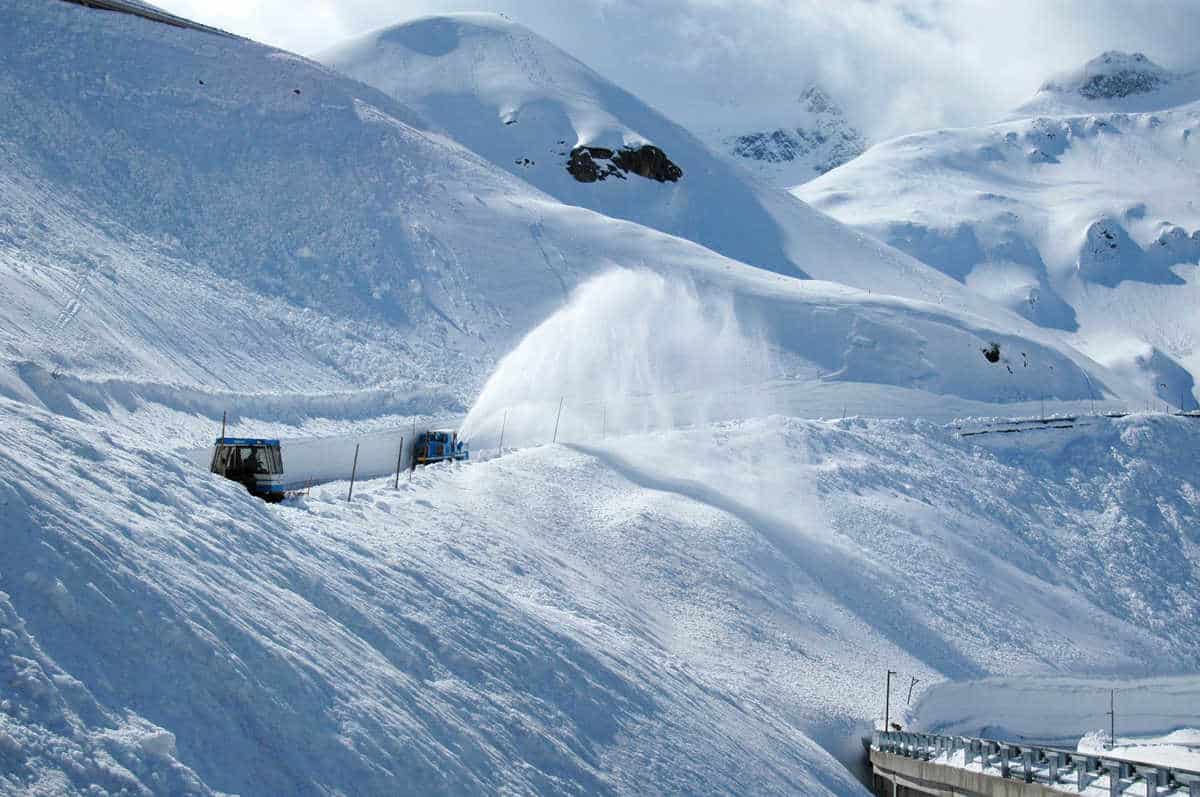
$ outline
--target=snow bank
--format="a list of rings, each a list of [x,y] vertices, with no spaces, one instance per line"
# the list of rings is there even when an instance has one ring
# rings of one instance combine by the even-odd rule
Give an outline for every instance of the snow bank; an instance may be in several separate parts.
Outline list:
[[[470,468],[424,468],[397,493],[389,480],[368,484],[349,506],[340,488],[318,488],[310,499],[274,508],[172,456],[123,443],[111,436],[21,405],[7,404],[0,418],[0,494],[5,520],[0,566],[14,611],[4,619],[4,634],[23,628],[62,669],[60,680],[91,691],[99,708],[81,713],[73,734],[121,741],[123,766],[147,779],[170,765],[172,752],[196,772],[196,789],[261,794],[343,791],[361,794],[541,792],[601,794],[683,790],[695,793],[855,793],[851,777],[792,725],[730,700],[691,672],[687,661],[664,648],[648,605],[632,601],[612,575],[587,575],[585,561],[570,551],[529,492],[490,514],[485,504],[503,491],[476,488]],[[81,793],[88,783],[110,782],[75,765],[72,749],[42,738],[58,726],[9,702],[0,713],[8,743],[6,776],[17,790],[52,781],[57,792]],[[153,793],[175,793],[174,780],[143,781]],[[108,715],[129,716],[135,735],[110,726]]]
[[[291,428],[355,435],[408,417],[460,409],[511,345],[525,338],[478,409],[484,420],[537,384],[604,395],[606,367],[625,392],[727,381],[729,363],[756,367],[764,343],[776,372],[762,386],[797,402],[879,401],[890,413],[935,401],[941,412],[1035,399],[1133,395],[1137,386],[928,268],[799,205],[740,185],[696,217],[665,201],[656,210],[718,221],[750,190],[764,225],[737,232],[809,273],[849,279],[867,290],[769,273],[644,226],[566,205],[441,135],[392,98],[286,52],[64,4],[0,0],[0,186],[6,201],[0,216],[0,646],[0,782],[6,790],[282,793],[862,794],[847,768],[862,760],[856,737],[880,714],[880,674],[890,667],[932,681],[1029,674],[1177,675],[1199,645],[1194,466],[1200,433],[1190,419],[1141,417],[1070,431],[1060,445],[1023,448],[977,445],[929,422],[761,418],[597,440],[571,432],[570,444],[523,450],[469,466],[422,468],[396,490],[388,478],[362,484],[351,503],[338,483],[276,507],[259,502],[175,449],[215,435],[217,411],[235,397],[231,431],[272,434]],[[348,459],[319,440],[310,459],[340,470]],[[461,30],[423,41],[434,54],[459,48]],[[618,273],[570,294],[595,275],[643,266],[659,276]],[[562,362],[565,336],[576,335],[580,363]],[[760,412],[746,400],[715,417]]]
[[[1118,757],[1133,761],[1137,761],[1200,772],[1200,730],[1188,728],[1162,736],[1142,737],[1118,736],[1114,744],[1108,731],[1097,731],[1086,734],[1078,743],[1079,751]]]
[[[938,683],[923,692],[912,713],[918,727],[932,731],[1006,739],[1027,739],[1088,749],[1108,742],[1110,691],[1115,689],[1116,726],[1119,743],[1132,747],[1139,744],[1184,745],[1200,713],[1200,676],[1152,679],[1122,678],[1032,677],[992,678],[975,681]],[[1104,738],[1096,736],[1103,729]]]

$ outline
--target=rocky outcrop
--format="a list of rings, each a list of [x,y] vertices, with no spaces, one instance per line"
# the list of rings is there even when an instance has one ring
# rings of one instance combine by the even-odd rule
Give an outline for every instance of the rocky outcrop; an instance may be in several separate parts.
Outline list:
[[[622,148],[613,159],[614,163],[624,171],[631,172],[645,178],[661,182],[674,182],[682,178],[682,170],[666,156],[660,148],[650,145],[644,145],[637,148]]]
[[[578,182],[589,183],[602,181],[610,177],[626,180],[626,174],[630,173],[659,182],[676,182],[682,177],[682,170],[666,156],[662,149],[652,145],[643,145],[639,147],[624,147],[617,151],[602,147],[578,146],[571,150],[566,169]]]
[[[1101,67],[1104,71],[1087,76],[1078,89],[1079,94],[1089,99],[1117,98],[1154,91],[1166,82],[1167,76],[1164,70],[1141,53],[1128,54],[1113,51],[1102,54],[1096,67]]]
[[[796,126],[771,130],[746,133],[726,140],[725,145],[730,153],[740,158],[765,164],[790,164],[794,162],[808,162],[813,176],[822,174],[853,159],[867,148],[863,137],[846,119],[841,109],[819,88],[811,87],[798,99],[802,109]]]
[[[1074,70],[1044,84],[1040,91],[1062,94],[1075,93],[1089,100],[1118,99],[1140,94],[1146,94],[1157,90],[1174,79],[1175,75],[1157,64],[1142,53],[1127,53],[1119,51],[1108,51],[1086,63],[1080,69]]]
[[[1183,280],[1170,269],[1177,264],[1200,262],[1200,230],[1190,236],[1183,228],[1168,224],[1163,226],[1158,237],[1145,249],[1132,239],[1125,227],[1112,217],[1102,217],[1087,227],[1077,262],[1077,273],[1083,279],[1108,287],[1115,287],[1123,281],[1135,281],[1156,284],[1183,284]]]

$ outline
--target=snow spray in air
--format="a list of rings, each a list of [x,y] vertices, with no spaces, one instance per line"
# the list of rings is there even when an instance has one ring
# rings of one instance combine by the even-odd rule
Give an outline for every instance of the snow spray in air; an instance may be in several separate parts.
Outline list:
[[[463,435],[476,448],[495,447],[503,434],[504,446],[551,442],[557,425],[557,441],[594,441],[610,436],[762,414],[762,394],[758,389],[770,373],[770,352],[762,336],[749,334],[738,319],[732,296],[648,271],[619,269],[600,274],[576,289],[565,306],[532,331],[497,366],[463,424]]]

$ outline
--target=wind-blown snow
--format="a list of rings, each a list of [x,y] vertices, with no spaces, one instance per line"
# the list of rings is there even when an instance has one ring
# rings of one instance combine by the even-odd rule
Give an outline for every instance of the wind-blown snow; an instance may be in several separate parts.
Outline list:
[[[569,304],[528,335],[499,365],[484,387],[463,424],[462,434],[474,444],[498,445],[501,431],[511,445],[531,444],[544,439],[548,420],[557,415],[557,402],[570,396],[566,423],[575,429],[600,417],[600,435],[648,429],[662,429],[711,420],[714,400],[726,394],[740,394],[739,409],[745,415],[759,414],[745,398],[774,375],[765,337],[742,328],[730,294],[705,293],[652,272],[619,271],[606,273],[580,287]]]
[[[955,313],[954,281],[813,213],[801,229],[812,261],[853,281],[874,283],[872,296],[773,277],[677,238],[561,204],[442,138],[411,126],[421,119],[388,97],[293,56],[250,43],[170,28],[126,15],[104,14],[67,4],[16,5],[8,16],[0,89],[13,111],[0,119],[0,177],[9,202],[0,223],[0,293],[10,308],[0,325],[7,365],[0,392],[79,415],[78,401],[116,403],[103,386],[121,380],[189,390],[292,394],[295,408],[322,392],[385,388],[394,393],[434,392],[449,397],[442,410],[460,410],[502,354],[564,301],[574,285],[615,265],[675,272],[747,298],[775,318],[817,312],[818,332],[794,326],[772,342],[788,351],[806,339],[825,371],[946,393],[966,388],[972,397],[994,402],[1050,394],[1064,399],[1090,396],[1079,378],[1064,387],[955,386],[927,372],[956,373],[996,336],[1040,337],[1036,330],[962,291],[979,320]],[[876,339],[869,331],[854,340],[857,308],[876,307],[907,342],[909,362],[845,370],[843,363]],[[906,315],[937,315],[963,330],[950,363],[931,356]],[[936,311],[879,296],[889,286],[939,305]],[[1098,373],[1095,381],[1117,395],[1132,394],[1116,375]],[[93,52],[107,53],[102,70],[85,59]],[[267,396],[252,403],[282,406],[290,399]],[[47,53],[36,44],[48,39],[62,43]],[[1055,354],[1094,368],[1070,351]],[[1059,349],[1049,338],[1028,345]],[[842,310],[826,316],[827,297]]]

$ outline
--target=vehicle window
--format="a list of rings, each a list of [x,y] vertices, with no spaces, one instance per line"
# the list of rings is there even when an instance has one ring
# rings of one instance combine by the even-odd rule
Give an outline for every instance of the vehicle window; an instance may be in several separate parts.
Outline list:
[[[271,451],[264,447],[255,449],[254,470],[255,474],[270,474],[273,472]]]
[[[243,463],[252,464],[254,460],[254,450],[249,447],[242,447],[238,449],[236,458],[239,463]]]

